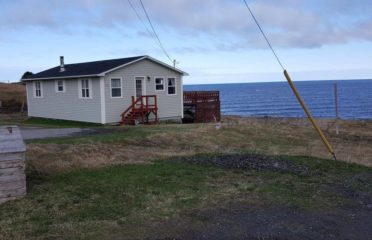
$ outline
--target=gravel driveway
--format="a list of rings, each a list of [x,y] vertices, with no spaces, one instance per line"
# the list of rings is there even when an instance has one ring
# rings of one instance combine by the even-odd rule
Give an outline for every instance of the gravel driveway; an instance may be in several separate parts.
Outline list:
[[[85,135],[90,134],[95,132],[95,130],[94,129],[80,128],[53,128],[33,127],[21,127],[21,133],[23,137],[24,140],[35,139],[51,138],[56,137],[64,137],[80,135]]]

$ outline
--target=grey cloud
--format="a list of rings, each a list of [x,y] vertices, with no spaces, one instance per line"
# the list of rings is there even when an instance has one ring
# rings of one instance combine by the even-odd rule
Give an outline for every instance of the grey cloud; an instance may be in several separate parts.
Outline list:
[[[372,34],[369,30],[372,26],[372,5],[369,0],[312,0],[267,0],[255,1],[251,0],[251,5],[263,27],[276,47],[291,48],[311,48],[320,47],[326,44],[340,44],[352,41],[372,41]],[[249,14],[243,4],[242,0],[143,0],[157,28],[172,32],[188,38],[203,37],[209,39],[211,45],[207,47],[198,47],[194,49],[202,48],[206,51],[215,48],[224,51],[231,51],[249,48],[263,47],[262,39]],[[39,28],[63,32],[74,31],[82,34],[93,32],[97,29],[102,30],[112,29],[120,32],[135,26],[143,27],[130,8],[126,0],[32,0],[15,0],[1,3],[0,18],[0,36],[5,33],[6,29]],[[180,42],[181,46],[174,51],[191,52],[191,48]],[[139,36],[146,37],[150,36],[143,30],[136,31]],[[138,0],[131,0],[140,12]]]

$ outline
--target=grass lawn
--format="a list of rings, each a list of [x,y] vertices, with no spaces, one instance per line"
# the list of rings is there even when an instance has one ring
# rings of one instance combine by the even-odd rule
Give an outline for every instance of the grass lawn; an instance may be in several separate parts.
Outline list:
[[[330,155],[317,135],[306,119],[284,119],[224,118],[221,129],[216,130],[214,124],[163,124],[147,126],[107,127],[101,127],[98,133],[93,135],[35,140],[28,140],[27,156],[30,169],[44,175],[53,175],[79,168],[96,168],[119,164],[150,163],[155,159],[167,158],[174,156],[186,156],[203,153],[227,154],[232,153],[259,153],[269,155],[275,155],[310,156],[331,159]],[[334,122],[330,120],[319,120],[320,125],[334,147],[339,160],[372,166],[372,121],[340,121],[340,134],[336,135],[334,131]]]
[[[253,221],[242,216],[259,216],[257,226],[261,226],[264,220],[268,227],[281,222],[291,230],[304,229],[302,225],[311,226],[315,219],[320,219],[318,233],[348,229],[341,224],[350,224],[357,234],[366,232],[360,223],[370,224],[369,212],[372,207],[372,178],[371,161],[372,121],[341,121],[339,136],[334,133],[334,121],[320,119],[319,124],[332,143],[341,162],[323,159],[330,157],[323,145],[307,121],[303,119],[263,119],[226,117],[223,121],[221,129],[217,130],[214,124],[164,124],[148,126],[118,127],[97,127],[98,134],[73,137],[32,140],[27,142],[27,161],[28,193],[26,198],[0,205],[0,239],[158,239],[167,238],[194,239],[186,234],[188,230],[201,231],[200,236],[214,231],[211,227],[220,225],[223,220],[227,226],[242,226]],[[35,119],[30,124],[49,126],[71,126],[78,127],[80,123],[53,122]],[[241,163],[240,160],[261,154],[272,157]],[[243,213],[240,217],[219,215],[232,209]],[[308,218],[291,217],[293,221],[285,222],[293,212],[299,212]],[[264,234],[255,239],[268,239],[261,236],[275,236],[275,231]],[[240,233],[244,227],[226,233]],[[356,223],[350,216],[361,217]],[[309,231],[300,236],[308,236]]]
[[[273,158],[275,164],[290,163],[291,168],[279,170],[268,167],[237,169],[226,169],[208,164],[196,164],[188,160],[203,159],[213,159],[224,155],[198,155],[200,156],[156,161],[152,164],[134,164],[90,170],[75,170],[71,172],[44,178],[29,174],[28,195],[23,199],[6,203],[0,206],[0,235],[2,239],[34,239],[38,238],[49,239],[108,239],[121,237],[131,239],[176,237],[190,226],[197,228],[201,222],[208,221],[199,218],[195,213],[211,209],[225,207],[237,202],[252,207],[263,205],[289,206],[308,211],[317,210],[324,211],[347,207],[359,206],[358,199],[352,197],[344,192],[362,193],[372,198],[372,169],[356,165],[306,157],[287,157]],[[167,224],[177,222],[184,223],[186,218],[188,223],[179,225],[173,229],[168,229]],[[307,170],[302,174],[291,170],[299,168]]]

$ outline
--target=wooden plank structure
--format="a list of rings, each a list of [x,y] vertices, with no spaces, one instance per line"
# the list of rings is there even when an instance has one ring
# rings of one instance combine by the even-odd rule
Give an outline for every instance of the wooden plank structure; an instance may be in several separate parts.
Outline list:
[[[198,123],[219,122],[221,120],[220,105],[220,96],[219,91],[184,91],[184,111],[185,115],[191,115],[193,119],[192,123],[193,122]]]
[[[10,200],[13,200],[25,196],[26,192],[25,160],[25,155],[26,147],[23,141],[19,128],[15,126],[8,126],[6,127],[0,127],[0,204]]]
[[[121,120],[120,124],[125,125],[134,125],[138,123],[149,124],[158,123],[158,117],[157,113],[158,109],[157,103],[157,99],[156,95],[143,95],[135,99],[134,95],[133,97],[132,95],[132,103],[121,115],[122,120]]]

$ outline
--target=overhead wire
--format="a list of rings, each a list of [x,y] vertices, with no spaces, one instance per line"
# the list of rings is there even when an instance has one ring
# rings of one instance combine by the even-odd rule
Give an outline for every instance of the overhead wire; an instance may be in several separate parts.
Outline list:
[[[248,4],[246,0],[243,0],[245,4],[245,5],[250,13],[252,17],[259,29],[267,43],[272,52],[277,60],[279,64],[282,68],[284,71],[285,69],[281,61],[275,51],[271,44],[262,28],[259,23],[252,11]]]
[[[143,0],[139,0],[141,4],[143,10],[149,23],[152,30],[154,34],[154,35],[158,41],[159,42],[159,46],[160,46],[163,52],[167,57],[170,61],[172,64],[173,62],[173,61],[171,57],[169,55],[161,41],[151,21],[148,13],[147,12],[147,11],[142,1]]]
[[[130,6],[136,15],[137,17],[140,21],[146,30],[149,35],[153,38],[155,38],[155,37],[148,27],[145,23],[141,16],[140,15],[137,10],[132,3],[131,0],[128,0],[128,2]],[[156,42],[157,45],[159,43],[155,40],[157,39],[154,39]]]

